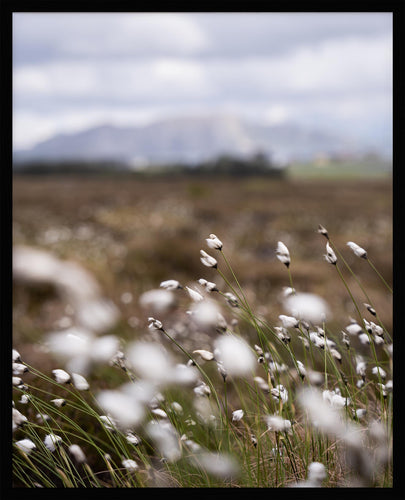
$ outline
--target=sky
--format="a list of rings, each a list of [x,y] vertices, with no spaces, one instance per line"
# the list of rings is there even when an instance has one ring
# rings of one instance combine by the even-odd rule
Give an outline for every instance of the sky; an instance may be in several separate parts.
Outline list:
[[[336,131],[361,139],[390,141],[392,136],[392,13],[301,13],[75,13],[34,13],[13,13],[13,149],[28,148],[59,133],[72,133],[103,124],[122,126],[143,125],[162,119],[183,116],[230,114],[261,124],[294,123],[320,130]]]

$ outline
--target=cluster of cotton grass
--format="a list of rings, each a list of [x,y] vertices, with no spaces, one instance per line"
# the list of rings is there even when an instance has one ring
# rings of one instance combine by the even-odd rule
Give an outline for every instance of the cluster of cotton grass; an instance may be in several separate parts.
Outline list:
[[[13,401],[14,475],[18,484],[29,487],[214,487],[392,487],[392,341],[371,301],[354,272],[332,242],[326,229],[320,226],[318,232],[326,238],[325,264],[334,266],[353,303],[358,319],[343,318],[339,332],[330,328],[330,307],[324,298],[294,289],[290,252],[284,243],[277,242],[276,257],[286,266],[288,285],[281,290],[282,308],[273,323],[254,313],[224,252],[222,241],[212,233],[206,240],[207,251],[201,248],[200,257],[202,265],[219,276],[215,283],[203,277],[184,286],[173,277],[162,282],[158,289],[146,291],[139,299],[148,319],[145,335],[127,343],[113,335],[104,335],[107,323],[94,328],[79,315],[75,324],[46,336],[46,347],[62,364],[47,375],[24,362],[18,352],[13,349],[13,384],[17,398]],[[358,303],[345,281],[342,265],[355,278],[368,302]],[[112,371],[111,378],[90,384],[87,380],[101,365],[108,365]],[[366,251],[352,241],[347,244],[356,256],[368,262],[373,272],[378,272],[369,259]],[[46,383],[46,389],[34,386],[36,380]],[[23,381],[29,374],[31,383]]]

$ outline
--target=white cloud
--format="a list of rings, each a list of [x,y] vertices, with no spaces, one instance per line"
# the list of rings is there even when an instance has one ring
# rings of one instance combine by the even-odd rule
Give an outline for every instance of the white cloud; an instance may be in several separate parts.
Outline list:
[[[14,79],[14,147],[27,147],[56,133],[77,131],[102,123],[111,123],[120,125],[142,123],[176,114],[222,112],[239,114],[252,120],[277,123],[289,120],[317,124],[321,127],[334,124],[367,128],[367,122],[385,121],[390,125],[392,86],[392,42],[388,15],[345,14],[339,15],[285,14],[253,15],[154,13],[121,14],[17,13],[14,17],[15,56]],[[262,46],[272,45],[266,52]]]
[[[209,41],[206,35],[191,16],[179,13],[99,13],[14,13],[13,20],[15,62],[27,61],[27,56],[36,60],[46,59],[104,57],[119,57],[174,54],[181,55],[193,54],[209,47]]]

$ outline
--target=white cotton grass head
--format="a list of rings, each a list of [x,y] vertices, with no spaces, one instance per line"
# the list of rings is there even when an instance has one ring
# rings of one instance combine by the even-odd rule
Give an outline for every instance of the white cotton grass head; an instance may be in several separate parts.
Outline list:
[[[176,303],[176,299],[174,294],[171,290],[161,289],[153,289],[143,293],[140,297],[139,300],[140,305],[145,309],[157,313],[164,313],[170,310]]]
[[[12,349],[12,362],[15,363],[21,362],[21,358],[20,354],[16,349]]]
[[[66,400],[62,398],[52,399],[51,401],[55,406],[59,408],[65,406],[66,404]]]
[[[127,442],[135,446],[138,446],[141,442],[141,441],[140,437],[130,432],[128,432],[125,437]]]
[[[193,350],[193,354],[197,354],[205,361],[209,361],[213,360],[215,356],[214,355],[211,351],[203,350],[204,349]]]
[[[21,426],[28,422],[28,421],[27,417],[20,412],[20,411],[15,408],[12,408],[12,420],[13,432],[16,430]]]
[[[173,361],[170,355],[160,344],[150,342],[138,341],[130,344],[127,350],[126,356],[135,372],[139,377],[152,382],[163,383],[167,380],[173,368]]]
[[[60,436],[53,434],[47,434],[44,439],[44,443],[46,447],[49,451],[53,452],[55,451],[57,446],[58,446],[62,443],[62,439]]]
[[[366,250],[361,247],[355,243],[351,241],[350,241],[346,243],[348,244],[347,245],[353,252],[357,257],[367,259],[367,254]]]
[[[288,402],[288,392],[286,388],[281,384],[280,384],[270,390],[271,394],[274,400],[278,402],[282,402],[284,404]]]
[[[160,408],[155,408],[157,409],[152,409],[151,412],[154,416],[162,418],[167,419],[168,417],[167,413],[162,409]]]
[[[333,405],[325,400],[321,392],[313,388],[304,388],[299,391],[298,396],[298,402],[302,408],[306,410],[307,414],[312,425],[321,432],[333,437],[337,437],[351,446],[359,449],[362,448],[362,442],[361,433],[359,427],[349,422],[345,421],[342,405]]]
[[[364,332],[363,331],[362,327],[356,322],[353,322],[351,323],[345,327],[345,329],[351,336],[359,335]]]
[[[119,320],[119,312],[115,305],[110,301],[98,297],[96,298],[86,299],[77,304],[75,310],[75,315],[77,323],[84,328],[97,333],[101,333],[110,329]]]
[[[206,279],[202,278],[201,277],[198,281],[199,284],[208,292],[218,291],[218,287],[217,287],[216,283],[207,281]]]
[[[328,232],[326,228],[320,224],[319,223],[317,232],[321,234],[327,239],[329,239],[329,237]]]
[[[71,376],[73,385],[77,390],[84,391],[89,390],[89,384],[85,377],[81,375],[76,373],[72,373]]]
[[[226,292],[223,294],[226,299],[228,303],[231,307],[237,307],[240,305],[236,296],[230,292]]]
[[[212,268],[217,268],[217,264],[218,266],[217,260],[208,254],[208,253],[201,249],[200,252],[200,260],[204,266]]]
[[[152,317],[148,317],[148,328],[152,330],[161,330],[163,329],[163,325],[161,321],[157,319]]]
[[[197,369],[193,366],[188,366],[184,364],[179,364],[178,362],[168,374],[167,381],[168,384],[183,386],[189,386],[195,383],[198,377],[198,373]]]
[[[232,421],[239,421],[243,418],[244,414],[244,413],[243,409],[239,409],[232,412]]]
[[[92,348],[90,352],[90,356],[92,361],[98,363],[103,363],[107,362],[112,358],[119,348],[119,339],[114,335],[103,335],[105,336],[97,337],[92,344]]]
[[[308,474],[307,481],[311,483],[312,486],[316,487],[320,487],[322,483],[327,476],[325,465],[319,462],[312,462],[308,467]]]
[[[239,465],[233,456],[227,453],[202,451],[191,456],[190,460],[193,465],[199,468],[203,468],[207,473],[219,479],[225,480],[225,479],[229,480],[235,477],[239,474]]]
[[[71,376],[65,371],[61,369],[53,369],[52,372],[57,383],[61,384],[65,384],[70,382],[71,380]]]
[[[276,251],[276,255],[279,260],[284,264],[285,264],[287,268],[290,266],[290,262],[291,262],[289,251],[285,244],[280,241],[278,241]]]
[[[35,448],[36,450],[36,446],[32,440],[28,438],[26,438],[15,442],[15,445],[22,451],[27,454],[31,453]]]
[[[49,333],[46,337],[47,346],[53,354],[64,359],[73,358],[83,356],[87,357],[92,345],[95,336],[87,330],[79,327],[72,327],[63,331],[53,332]]]
[[[292,427],[291,425],[291,421],[286,419],[283,419],[281,416],[277,415],[267,415],[265,418],[268,429],[268,430],[276,432],[290,432]]]
[[[72,456],[73,456],[77,463],[83,463],[87,462],[87,458],[82,449],[79,445],[75,444],[71,444],[68,449]]]
[[[99,416],[99,420],[100,419],[102,424],[105,429],[111,431],[115,432],[117,429],[117,423],[114,418],[110,415],[103,415]]]
[[[203,295],[201,295],[198,291],[186,286],[186,290],[188,293],[188,294],[192,301],[197,303],[203,301],[204,299]]]
[[[111,415],[117,425],[123,429],[131,428],[140,424],[144,417],[145,412],[143,404],[131,395],[127,394],[120,390],[105,390],[99,392],[96,397],[98,404],[107,414]]]
[[[294,317],[285,315],[279,315],[279,317],[278,317],[282,323],[283,327],[286,328],[298,328],[299,324],[298,320]]]
[[[18,376],[28,372],[29,371],[26,365],[19,363],[17,363],[13,362],[12,367],[13,375]]]
[[[218,316],[220,313],[220,309],[216,301],[207,298],[192,305],[191,309],[192,313],[192,318],[198,326],[204,329],[216,327],[218,322]]]
[[[181,289],[183,288],[179,281],[172,279],[168,280],[166,280],[161,282],[159,286],[162,288],[163,288],[170,291],[171,290]]]
[[[385,379],[387,375],[386,371],[381,367],[380,366],[376,366],[372,368],[372,374],[380,377],[383,379]]]
[[[337,261],[337,259],[336,255],[334,251],[330,245],[329,242],[327,242],[326,247],[326,253],[324,256],[327,261],[328,262],[333,265],[336,265]]]
[[[223,246],[223,244],[221,240],[214,234],[210,234],[206,241],[209,248],[214,249],[221,250]]]
[[[139,469],[139,467],[135,460],[131,459],[123,459],[122,462],[121,461],[123,467],[130,473],[135,472]]]
[[[330,316],[330,308],[324,299],[317,295],[310,293],[295,293],[297,294],[290,295],[284,300],[283,304],[289,314],[301,320],[307,321],[313,324],[320,324],[326,320],[326,318]]]
[[[229,375],[237,377],[251,375],[254,371],[256,367],[256,357],[246,341],[239,337],[232,335],[225,334],[217,338],[215,342],[216,353],[218,350],[219,359],[222,363],[224,368]]]
[[[162,457],[170,463],[178,461],[181,457],[180,436],[172,424],[168,421],[155,421],[157,420],[148,422],[146,428],[146,432],[152,440]]]

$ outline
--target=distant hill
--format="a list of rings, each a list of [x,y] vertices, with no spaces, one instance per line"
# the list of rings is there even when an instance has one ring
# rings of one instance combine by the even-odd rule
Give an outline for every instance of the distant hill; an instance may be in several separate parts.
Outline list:
[[[232,116],[213,116],[209,117],[186,117],[161,121],[144,126],[120,127],[109,125],[98,126],[78,133],[57,135],[36,145],[33,149],[14,152],[14,168],[27,163],[40,162],[49,163],[82,161],[87,162],[112,162],[124,164],[131,168],[138,168],[150,164],[179,163],[192,165],[213,159],[222,155],[230,155],[243,158],[251,156],[259,152],[267,155],[272,162],[280,165],[294,161],[308,161],[319,155],[351,157],[366,154],[370,149],[368,145],[357,143],[346,137],[338,137],[323,131],[309,130],[291,123],[268,126],[249,123]]]

